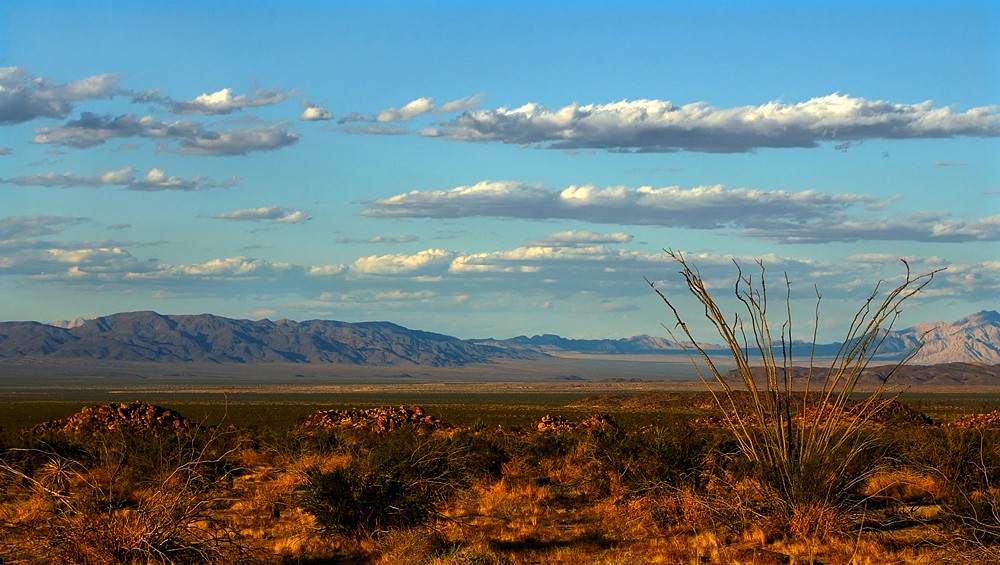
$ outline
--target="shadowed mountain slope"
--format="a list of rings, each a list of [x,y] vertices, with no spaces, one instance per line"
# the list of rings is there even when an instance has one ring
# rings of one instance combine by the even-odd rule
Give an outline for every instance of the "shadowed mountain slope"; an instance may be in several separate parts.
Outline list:
[[[351,323],[319,320],[304,321],[236,320],[207,314],[169,316],[147,311],[116,314],[97,318],[71,328],[63,328],[30,322],[0,322],[0,356],[35,356],[133,361],[204,362],[229,363],[274,362],[391,365],[401,363],[447,366],[486,362],[499,357],[512,357],[512,353],[499,348],[467,342],[450,336],[408,329],[388,322]]]
[[[634,355],[682,352],[680,345],[655,336],[642,335],[619,339],[571,339],[549,334],[531,337],[521,336],[509,339],[464,340],[440,334],[410,329],[387,322],[352,323],[324,320],[295,321],[239,320],[210,315],[166,315],[147,311],[115,314],[97,318],[48,325],[35,322],[0,322],[0,357],[46,357],[66,359],[235,363],[278,362],[389,365],[404,363],[434,366],[456,366],[502,358],[530,359],[549,354],[576,353],[595,355]],[[875,360],[885,362],[899,360],[923,342],[911,364],[973,363],[987,365],[1000,364],[1000,312],[983,310],[952,323],[934,322],[888,333]],[[812,345],[796,341],[793,347],[798,362],[806,362]],[[840,344],[816,344],[817,356],[835,356]],[[705,345],[711,353],[729,355],[728,351],[717,345]]]
[[[898,360],[924,343],[910,364],[929,365],[947,363],[976,363],[992,365],[1000,363],[1000,313],[993,311],[981,311],[951,323],[937,322],[920,324],[909,328],[891,331],[882,343],[876,359],[882,361]],[[675,353],[683,350],[679,344],[657,337],[642,335],[615,340],[609,339],[569,339],[547,334],[530,337],[522,336],[504,340],[477,340],[476,343],[495,345],[508,348],[532,349],[555,354],[566,352],[596,354],[642,354]],[[798,341],[793,343],[795,355],[801,361],[806,361],[812,348],[810,343]],[[840,347],[840,343],[816,344],[816,356],[834,356]],[[712,354],[729,355],[728,349],[718,344],[702,344]]]

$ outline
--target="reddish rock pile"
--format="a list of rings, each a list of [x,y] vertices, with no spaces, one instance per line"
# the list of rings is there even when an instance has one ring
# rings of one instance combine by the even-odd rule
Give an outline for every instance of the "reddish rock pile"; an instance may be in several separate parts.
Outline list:
[[[544,415],[540,421],[533,424],[533,428],[540,432],[563,431],[570,431],[576,429],[596,429],[608,427],[618,427],[609,415],[599,414],[583,420],[578,423],[561,416]]]
[[[79,412],[67,418],[45,422],[31,429],[32,433],[50,432],[52,431],[82,435],[93,435],[105,432],[125,432],[156,436],[175,434],[180,435],[193,432],[197,425],[174,411],[154,405],[136,401],[131,403],[110,404],[101,406],[85,407]]]
[[[335,409],[318,411],[309,416],[303,425],[307,430],[328,429],[364,429],[379,433],[383,433],[406,426],[412,426],[431,429],[446,427],[439,419],[432,415],[426,414],[420,406],[401,406],[397,408],[381,407],[368,409],[340,410]]]
[[[910,425],[920,426],[925,425],[933,425],[933,420],[924,414],[907,406],[896,400],[892,400],[885,403],[872,417],[870,422],[887,426]]]
[[[995,411],[988,413],[963,415],[950,422],[949,425],[954,427],[980,429],[1000,429],[1000,411]]]

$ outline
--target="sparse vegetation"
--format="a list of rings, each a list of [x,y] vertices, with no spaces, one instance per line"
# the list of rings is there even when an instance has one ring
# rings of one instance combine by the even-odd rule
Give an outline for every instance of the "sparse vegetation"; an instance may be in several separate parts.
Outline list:
[[[367,428],[346,417],[343,426],[305,426],[319,411],[266,434],[247,426],[193,426],[185,433],[158,434],[133,428],[94,433],[63,425],[31,426],[8,440],[1,467],[0,556],[5,562],[125,563],[298,563],[321,562],[462,564],[581,563],[942,563],[997,558],[996,477],[1000,465],[1000,430],[938,425],[897,407],[897,420],[867,423],[877,435],[884,463],[857,487],[863,504],[848,513],[837,507],[802,508],[790,517],[777,490],[742,454],[736,437],[723,425],[690,413],[674,418],[666,408],[626,422],[615,416],[546,410],[519,425],[496,427],[440,422],[435,426],[420,425],[430,413],[413,407],[384,409],[384,414],[421,413],[413,422],[384,431],[374,417]],[[163,413],[161,408],[129,404],[139,413]],[[92,407],[79,414],[110,413],[110,407]]]
[[[863,504],[862,487],[881,468],[884,445],[879,439],[881,429],[870,426],[879,414],[892,408],[892,400],[883,394],[892,374],[914,354],[914,350],[885,375],[883,382],[873,391],[859,398],[854,394],[858,382],[899,315],[901,305],[932,281],[937,271],[913,276],[907,264],[904,281],[882,294],[880,281],[855,315],[829,367],[818,367],[814,355],[821,297],[817,289],[812,349],[803,368],[797,365],[793,349],[793,324],[790,281],[785,276],[785,299],[778,312],[779,327],[768,310],[769,300],[764,264],[758,261],[758,274],[746,274],[738,264],[734,292],[742,311],[730,320],[712,294],[697,268],[688,263],[682,253],[667,251],[677,264],[690,294],[703,309],[705,318],[727,347],[736,366],[734,383],[717,365],[716,361],[696,340],[674,302],[650,284],[672,313],[701,379],[722,389],[714,396],[724,424],[738,443],[738,456],[749,464],[751,480],[728,485],[738,500],[746,489],[747,502],[756,523],[763,517],[784,522],[785,528],[797,537],[826,538],[851,522],[848,512]],[[770,506],[758,510],[758,500]]]

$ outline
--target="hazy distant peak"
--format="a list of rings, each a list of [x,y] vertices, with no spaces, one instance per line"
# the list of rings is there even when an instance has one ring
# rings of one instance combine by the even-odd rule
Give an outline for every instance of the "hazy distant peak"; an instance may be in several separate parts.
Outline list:
[[[46,325],[67,329],[75,328],[80,326],[95,318],[78,317],[72,320],[58,320],[50,322]]]
[[[986,324],[1000,324],[1000,312],[993,310],[982,310],[982,311],[969,315],[958,320],[951,325],[955,326],[983,325]]]

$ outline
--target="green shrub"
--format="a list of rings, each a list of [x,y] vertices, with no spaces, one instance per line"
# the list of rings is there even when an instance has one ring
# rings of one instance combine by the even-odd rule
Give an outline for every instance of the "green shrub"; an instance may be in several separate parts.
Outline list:
[[[686,424],[678,424],[636,432],[629,432],[620,428],[597,430],[592,434],[593,452],[603,469],[615,475],[621,484],[638,493],[655,489],[688,487],[697,488],[703,485],[703,477],[718,458],[717,453],[726,439],[725,432],[708,429],[698,429]]]
[[[351,450],[351,459],[345,466],[327,472],[314,467],[306,470],[306,483],[298,489],[299,503],[302,508],[316,517],[320,524],[332,531],[357,537],[376,536],[384,532],[412,527],[432,519],[439,505],[476,477],[499,476],[501,466],[506,456],[495,443],[468,434],[458,434],[452,438],[426,436],[408,429],[401,429],[394,432],[354,444]]]
[[[788,518],[848,509],[861,485],[879,468],[877,435],[867,426],[888,402],[882,396],[885,384],[856,400],[854,396],[855,387],[900,314],[900,305],[930,283],[938,271],[914,276],[907,265],[904,281],[883,293],[878,284],[853,317],[839,349],[827,368],[818,366],[813,347],[804,362],[794,359],[791,344],[794,340],[790,282],[786,273],[784,304],[779,304],[777,322],[769,308],[764,265],[758,260],[759,274],[749,275],[738,266],[733,291],[740,310],[734,317],[724,314],[698,269],[688,263],[680,252],[667,251],[680,267],[686,288],[701,308],[705,319],[722,340],[735,367],[735,379],[726,374],[692,334],[673,300],[647,281],[672,314],[680,336],[667,329],[673,339],[686,349],[697,373],[712,394],[725,425],[738,443],[741,454],[752,467],[752,474],[772,490],[780,508],[778,512]],[[819,326],[819,291],[812,330],[814,345]],[[888,373],[886,379],[915,354],[913,350]],[[815,529],[812,523],[802,531]]]

